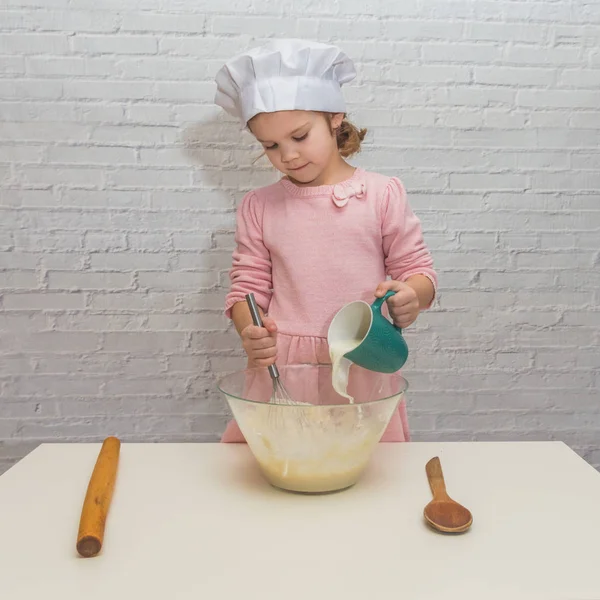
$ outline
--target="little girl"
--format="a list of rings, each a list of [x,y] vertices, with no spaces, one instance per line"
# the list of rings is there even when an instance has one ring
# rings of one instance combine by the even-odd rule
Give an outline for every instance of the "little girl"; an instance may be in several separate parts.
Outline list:
[[[415,321],[420,311],[429,307],[434,298],[437,279],[430,254],[424,242],[420,222],[407,203],[405,190],[400,180],[353,167],[344,159],[358,152],[366,130],[359,130],[347,120],[341,86],[356,77],[353,61],[336,46],[298,40],[280,40],[232,58],[218,73],[215,102],[236,118],[260,141],[271,164],[284,175],[277,183],[246,193],[237,212],[236,245],[231,273],[231,289],[226,299],[226,313],[234,322],[251,366],[265,367],[277,361],[278,365],[297,363],[330,363],[327,339],[328,324],[343,305],[354,300],[372,301],[392,289],[396,294],[387,300],[390,315],[396,325],[403,329]],[[409,441],[409,433],[405,402],[401,402],[381,441]],[[254,326],[244,296],[252,291],[263,316],[263,328]],[[235,421],[228,423],[222,442],[245,442]]]

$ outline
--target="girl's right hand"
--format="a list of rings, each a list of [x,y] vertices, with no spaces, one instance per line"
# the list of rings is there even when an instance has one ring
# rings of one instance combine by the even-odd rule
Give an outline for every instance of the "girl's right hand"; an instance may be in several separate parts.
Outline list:
[[[267,367],[275,363],[277,354],[276,344],[277,332],[277,327],[273,319],[267,317],[263,317],[263,327],[259,327],[254,325],[249,325],[241,331],[241,337],[243,346],[248,356],[249,360],[250,366],[263,367]]]

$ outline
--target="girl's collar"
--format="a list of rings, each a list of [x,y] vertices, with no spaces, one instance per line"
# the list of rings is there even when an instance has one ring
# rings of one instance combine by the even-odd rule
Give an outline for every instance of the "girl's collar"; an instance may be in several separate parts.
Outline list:
[[[301,187],[295,184],[288,179],[282,178],[280,182],[288,193],[290,195],[298,197],[310,197],[323,196],[330,197],[336,206],[341,208],[346,205],[348,201],[351,197],[362,198],[366,192],[365,173],[363,169],[357,167],[351,177],[339,183],[319,186],[305,186]]]

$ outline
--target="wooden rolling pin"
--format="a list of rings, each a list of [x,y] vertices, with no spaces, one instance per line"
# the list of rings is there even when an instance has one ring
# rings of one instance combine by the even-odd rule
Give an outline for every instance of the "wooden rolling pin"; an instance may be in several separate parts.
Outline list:
[[[120,449],[120,440],[115,437],[108,437],[104,441],[90,479],[82,510],[76,547],[80,555],[86,558],[96,556],[102,548],[106,520],[112,497],[116,478]]]

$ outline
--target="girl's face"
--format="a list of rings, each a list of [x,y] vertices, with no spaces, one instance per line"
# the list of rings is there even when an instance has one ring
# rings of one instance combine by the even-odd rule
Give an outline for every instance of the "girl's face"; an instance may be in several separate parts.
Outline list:
[[[316,181],[332,162],[340,159],[335,134],[330,130],[339,127],[343,119],[343,113],[334,114],[331,119],[321,113],[309,111],[281,111],[272,113],[261,113],[249,121],[250,129],[265,150],[266,154],[273,166],[293,180],[305,184]]]

